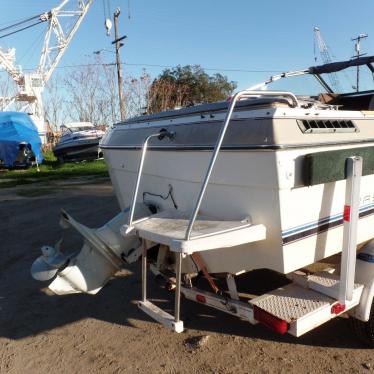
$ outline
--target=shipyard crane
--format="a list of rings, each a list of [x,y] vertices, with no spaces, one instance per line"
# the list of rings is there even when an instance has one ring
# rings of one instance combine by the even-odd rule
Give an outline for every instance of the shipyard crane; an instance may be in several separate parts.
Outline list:
[[[317,44],[319,49],[322,60],[324,64],[327,64],[332,62],[332,58],[331,57],[327,46],[323,38],[322,37],[320,30],[318,27],[314,27],[314,31],[315,45]],[[332,87],[334,88],[335,92],[341,92],[341,89],[339,80],[336,73],[329,73],[328,76]]]
[[[0,98],[0,110],[9,110],[14,103],[20,102],[22,106],[20,110],[31,115],[38,128],[39,133],[44,144],[46,137],[42,93],[55,68],[58,64],[88,11],[93,1],[94,0],[63,0],[58,6],[40,15],[25,20],[27,26],[22,26],[20,22],[14,25],[18,29],[0,37],[9,36],[14,33],[44,22],[48,23],[47,29],[45,35],[41,54],[37,68],[31,73],[23,73],[21,67],[15,65],[15,49],[13,48],[6,51],[0,48],[0,65],[16,83],[17,91],[14,96]],[[36,19],[36,23],[29,24],[32,19]],[[73,22],[66,22],[67,19]],[[6,29],[12,28],[9,25]]]

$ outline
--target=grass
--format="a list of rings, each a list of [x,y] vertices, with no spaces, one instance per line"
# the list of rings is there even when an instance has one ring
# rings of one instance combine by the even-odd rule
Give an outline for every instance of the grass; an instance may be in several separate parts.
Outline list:
[[[57,180],[64,180],[72,178],[85,177],[108,177],[107,169],[104,161],[102,160],[91,161],[75,163],[67,163],[59,164],[51,151],[48,151],[44,153],[45,159],[44,163],[39,167],[40,171],[35,167],[27,169],[13,170],[7,170],[0,173],[0,188],[5,188],[14,187],[18,185],[22,185]]]

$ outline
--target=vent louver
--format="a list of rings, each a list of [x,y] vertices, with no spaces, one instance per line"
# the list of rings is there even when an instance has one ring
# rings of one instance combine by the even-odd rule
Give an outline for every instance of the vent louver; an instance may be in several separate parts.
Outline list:
[[[358,132],[359,130],[355,124],[352,120],[330,119],[318,119],[312,120],[297,120],[300,130],[304,133],[325,133],[348,132]]]

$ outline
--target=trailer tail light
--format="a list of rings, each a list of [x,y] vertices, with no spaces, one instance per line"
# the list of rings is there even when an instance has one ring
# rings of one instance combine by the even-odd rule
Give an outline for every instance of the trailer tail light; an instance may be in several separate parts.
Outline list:
[[[288,330],[289,326],[287,322],[279,318],[274,316],[267,312],[261,309],[256,306],[254,306],[254,317],[257,321],[276,332],[281,334],[285,334]]]
[[[345,309],[345,305],[344,304],[336,303],[338,304],[334,304],[331,308],[331,313],[334,314],[338,315],[338,314],[342,313]]]
[[[196,301],[201,302],[199,303],[204,303],[205,305],[206,301],[206,297],[204,295],[198,294],[196,296]]]
[[[351,218],[351,207],[348,205],[344,205],[343,216],[343,220],[347,222],[349,222]]]

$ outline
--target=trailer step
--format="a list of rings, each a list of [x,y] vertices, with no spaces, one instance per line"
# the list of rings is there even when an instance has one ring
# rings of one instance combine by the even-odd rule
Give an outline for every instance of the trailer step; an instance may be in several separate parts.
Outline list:
[[[138,304],[139,308],[141,309],[151,317],[155,320],[159,322],[169,329],[175,332],[180,333],[184,331],[183,321],[176,322],[173,316],[152,303],[148,300],[144,301],[139,301]]]
[[[339,289],[339,277],[335,275],[327,273],[319,273],[317,274],[308,276],[306,284],[308,288],[302,286],[295,283],[290,284],[253,299],[249,302],[254,306],[254,318],[266,324],[269,319],[273,317],[288,324],[287,332],[298,337],[320,325],[358,305],[363,288],[361,284],[355,284],[352,301],[347,301],[346,305],[340,305],[337,300]]]
[[[314,291],[306,289],[294,284],[290,284],[255,298],[250,301],[251,304],[258,307],[279,318],[289,323],[291,323],[296,320],[305,316],[335,302],[335,300],[327,296]]]
[[[308,286],[309,288],[326,295],[337,300],[339,296],[340,278],[338,275],[333,274],[326,272],[320,272],[315,274],[307,276]],[[355,283],[353,287],[353,301],[359,301],[363,289],[363,285]]]

